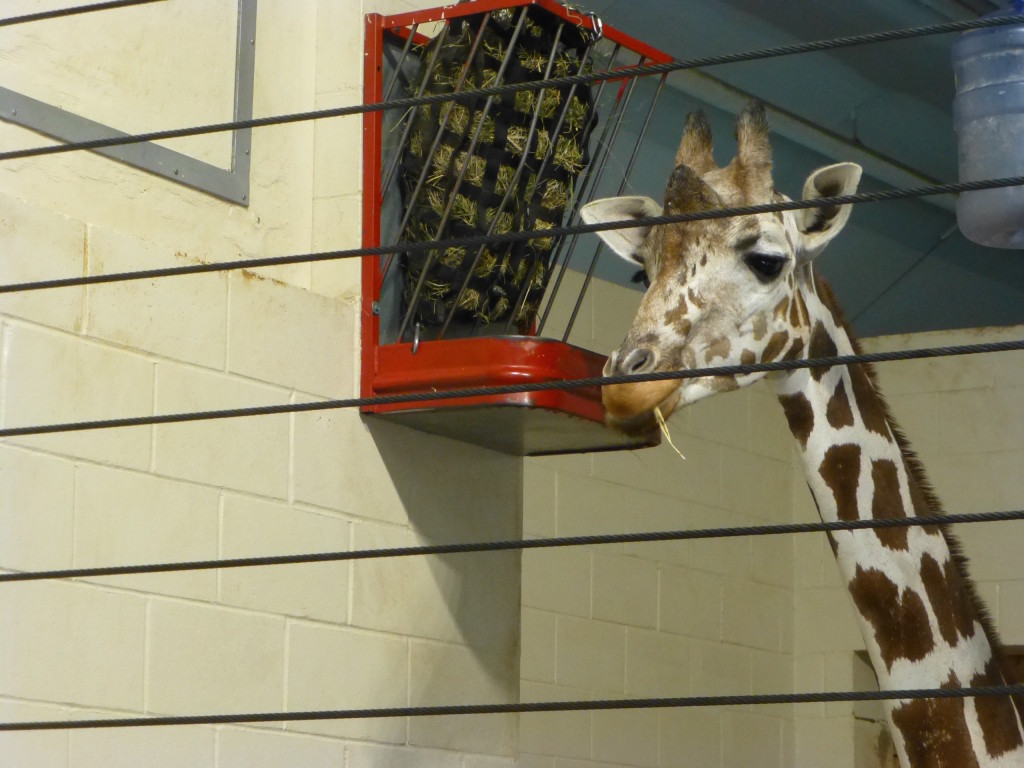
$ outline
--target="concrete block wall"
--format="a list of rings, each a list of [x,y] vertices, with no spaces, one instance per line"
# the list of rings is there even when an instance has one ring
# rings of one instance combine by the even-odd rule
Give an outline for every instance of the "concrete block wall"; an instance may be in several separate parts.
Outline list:
[[[0,717],[2,721],[324,709],[517,700],[518,692],[519,557],[508,555],[390,560],[8,584],[0,594]],[[247,556],[515,537],[521,534],[521,461],[391,425],[365,422],[352,410],[84,432],[0,441],[0,570],[25,570]],[[353,396],[358,384],[358,265],[354,262],[132,282],[0,298],[0,425],[11,426]],[[359,122],[350,118],[254,131],[250,206],[237,207],[92,154],[80,153],[0,164],[0,246],[3,282],[349,247],[359,243]],[[0,764],[71,768],[130,765],[259,766],[427,766],[489,768],[510,764],[516,743],[516,717],[328,721],[273,725],[5,733],[0,739]],[[263,116],[360,101],[362,13],[385,8],[338,0],[295,4],[265,0],[259,4],[255,113]],[[202,26],[206,3],[167,3],[103,15],[105,40],[125,41],[145,22],[150,34],[163,13]],[[77,50],[74,23],[24,26],[24,47]],[[11,148],[50,143],[49,138],[0,122],[0,143]],[[173,120],[131,126],[140,129],[204,122],[197,111],[178,101]],[[197,89],[215,62],[199,54],[182,64]],[[159,56],[132,58],[140,79],[160,67]],[[69,92],[92,71],[83,63],[59,84]]]
[[[793,674],[793,540],[788,538],[764,537],[527,551],[523,554],[522,700],[676,696],[790,691]],[[793,487],[791,439],[780,409],[769,391],[759,386],[704,401],[675,415],[669,425],[684,461],[666,443],[657,449],[529,459],[525,463],[524,530],[528,537],[744,525],[791,519]],[[520,728],[522,764],[547,768],[567,766],[792,766],[794,737],[791,706],[754,709],[645,710],[524,716]],[[639,303],[640,293],[597,280],[589,292],[569,341],[606,353],[619,344]],[[573,297],[582,277],[572,275],[565,294]]]

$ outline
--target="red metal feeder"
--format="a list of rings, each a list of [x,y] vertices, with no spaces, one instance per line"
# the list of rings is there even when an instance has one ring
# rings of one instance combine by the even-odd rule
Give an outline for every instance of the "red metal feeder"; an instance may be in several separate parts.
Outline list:
[[[544,337],[548,315],[577,241],[554,241],[543,257],[532,256],[531,270],[542,262],[543,279],[520,275],[521,291],[493,289],[504,297],[483,308],[466,300],[473,271],[466,269],[461,289],[453,283],[440,290],[447,297],[430,304],[438,319],[420,324],[435,258],[412,269],[400,256],[363,259],[361,329],[362,353],[361,389],[363,396],[418,393],[472,387],[583,378],[600,375],[605,356],[566,343],[576,312],[558,339]],[[454,89],[480,87],[467,73],[472,62],[480,62],[491,26],[501,23],[513,33],[508,46],[490,41],[497,82],[516,82],[515,73],[529,66],[543,67],[546,54],[532,53],[522,45],[535,28],[567,25],[568,38],[585,40],[585,53],[574,55],[580,71],[600,71],[672,60],[669,56],[552,0],[480,0],[393,16],[370,14],[366,17],[364,96],[366,104],[388,100],[404,80],[417,95],[440,78],[442,56],[469,50]],[[649,439],[629,438],[607,429],[598,387],[364,407],[363,412],[422,430],[517,455],[537,455],[636,448],[655,444]],[[363,246],[409,240],[411,207],[419,201],[429,169],[442,167],[436,156],[446,148],[437,137],[429,149],[416,145],[423,169],[414,185],[420,165],[408,170],[409,146],[419,138],[413,125],[424,118],[414,109],[404,114],[376,111],[364,115],[363,210]],[[601,130],[585,136],[579,175],[563,183],[565,221],[578,222],[577,212],[597,186],[636,81],[623,78],[596,83],[597,96],[587,91],[588,119],[596,112]],[[525,151],[511,183],[538,186],[537,179],[560,162],[575,172],[574,158],[558,158],[562,135],[576,88],[561,94],[549,110],[545,90],[524,109]],[[442,229],[425,235],[440,240],[451,211],[479,143],[480,129],[463,128],[462,166],[445,159],[448,177],[456,177],[452,189],[435,198]],[[507,191],[498,206],[478,209],[491,219],[490,233],[504,212],[526,208]],[[491,100],[470,113],[474,125],[487,122]],[[555,125],[547,145],[540,139],[543,111]],[[665,79],[662,75],[644,121],[645,130]],[[444,37],[458,24],[464,49]],[[447,129],[450,113],[441,108],[433,114],[443,116],[438,137]],[[553,51],[542,76],[555,76]],[[509,272],[527,268],[504,257]],[[544,226],[531,220],[512,227],[526,229]],[[486,162],[497,162],[480,154],[480,177]],[[522,169],[531,156],[529,182]],[[394,181],[404,172],[401,195]],[[589,285],[596,253],[582,290]]]

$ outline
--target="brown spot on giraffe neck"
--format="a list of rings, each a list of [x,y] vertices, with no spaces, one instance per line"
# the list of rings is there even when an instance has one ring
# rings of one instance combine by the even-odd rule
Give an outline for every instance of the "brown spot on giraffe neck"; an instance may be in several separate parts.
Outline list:
[[[799,327],[802,323],[802,318],[807,316],[806,310],[803,307],[803,297],[797,292],[792,295],[792,300],[790,304],[790,314],[789,321],[791,326],[795,328]]]
[[[962,639],[974,636],[976,610],[966,590],[959,572],[952,560],[947,560],[943,567],[930,555],[926,553],[922,556],[921,567],[921,576],[928,598],[936,617],[941,635],[949,645],[954,646]]]
[[[839,379],[836,388],[827,406],[826,415],[829,424],[835,429],[854,425],[854,420],[852,411],[843,380]]]
[[[895,463],[889,460],[874,460],[872,464],[873,495],[872,500],[872,517],[877,519],[890,518],[902,518],[906,516],[900,492],[898,468]],[[875,529],[875,533],[883,545],[891,550],[908,550],[908,532],[906,528],[892,528],[890,529]]]
[[[785,321],[791,302],[790,297],[784,296],[773,310],[773,315],[777,321]]]
[[[814,425],[814,415],[812,406],[804,394],[798,393],[791,395],[780,395],[779,399],[792,433],[800,444],[802,448],[806,448],[806,444]]]
[[[767,320],[765,316],[759,313],[754,319],[753,326],[754,339],[760,341],[767,333],[768,328],[767,324]]]
[[[826,451],[818,471],[823,480],[832,492],[836,505],[838,520],[855,520],[859,518],[857,503],[857,489],[859,481],[861,457],[861,447],[855,444],[831,445]]]
[[[741,353],[740,361],[741,365],[753,365],[756,361],[756,355],[753,351],[748,349],[744,349]]]
[[[995,758],[1024,745],[1016,718],[1016,712],[1011,700],[1006,697],[985,696],[974,698],[975,705],[986,749],[990,757]],[[994,658],[987,663],[984,672],[975,675],[970,682],[970,687],[994,686],[1006,683]]]
[[[837,356],[838,351],[834,341],[820,321],[815,323],[811,334],[808,352],[811,359]],[[820,381],[829,369],[825,368],[811,368],[811,374],[815,380]]]
[[[862,366],[850,366],[849,371],[854,399],[862,420],[866,428],[891,440],[891,435],[884,406]]]
[[[920,595],[910,590],[899,591],[898,587],[882,572],[876,569],[865,569],[858,565],[854,578],[850,581],[849,590],[860,614],[873,628],[875,641],[887,669],[891,671],[894,661],[901,659],[916,661],[921,660],[934,649],[934,640],[929,623],[926,607]]]
[[[794,339],[792,344],[783,357],[786,360],[791,360],[798,359],[803,352],[804,344],[804,340],[798,337]]]
[[[910,766],[917,768],[978,768],[979,764],[971,745],[971,737],[966,720],[964,699],[920,699],[907,702],[894,709],[891,714],[891,722],[902,734]],[[953,673],[940,687],[953,688],[961,686]]]
[[[769,362],[776,360],[784,348],[789,338],[788,332],[784,331],[776,331],[769,339],[762,354],[762,361]]]

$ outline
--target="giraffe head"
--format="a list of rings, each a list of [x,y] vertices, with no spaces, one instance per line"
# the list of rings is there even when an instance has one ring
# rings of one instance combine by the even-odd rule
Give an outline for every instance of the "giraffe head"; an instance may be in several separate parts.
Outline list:
[[[600,232],[607,245],[624,259],[643,268],[650,282],[630,331],[604,367],[606,375],[640,373],[770,361],[798,356],[806,349],[810,329],[798,286],[812,282],[810,263],[845,225],[850,213],[849,205]],[[590,223],[766,203],[787,199],[774,191],[771,173],[771,152],[764,106],[754,102],[739,115],[736,126],[737,156],[725,167],[717,167],[713,159],[710,127],[702,111],[690,115],[675,160],[675,168],[666,187],[664,207],[648,197],[619,197],[593,201],[581,210],[583,220]],[[603,395],[609,425],[628,432],[644,432],[652,426],[656,407],[666,418],[672,410],[718,392],[750,384],[766,374],[714,377],[604,386]],[[804,199],[853,193],[860,179],[861,168],[850,162],[817,169],[805,182]]]

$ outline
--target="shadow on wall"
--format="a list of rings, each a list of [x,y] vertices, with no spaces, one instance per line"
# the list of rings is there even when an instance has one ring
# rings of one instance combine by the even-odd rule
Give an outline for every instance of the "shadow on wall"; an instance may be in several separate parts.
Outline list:
[[[383,619],[405,624],[394,628],[412,636],[454,645],[417,665],[414,648],[410,701],[415,705],[513,701],[518,699],[520,591],[521,559],[518,551],[402,558],[378,561],[363,573],[381,581],[374,587],[380,590]],[[370,417],[363,420],[376,446],[407,515],[416,544],[436,544],[521,538],[523,464],[522,459],[420,432]]]

